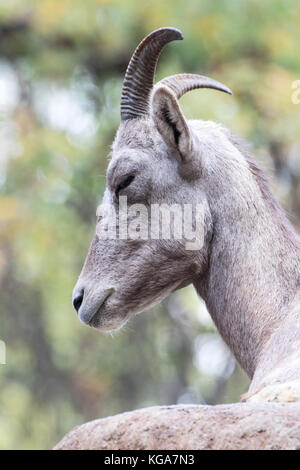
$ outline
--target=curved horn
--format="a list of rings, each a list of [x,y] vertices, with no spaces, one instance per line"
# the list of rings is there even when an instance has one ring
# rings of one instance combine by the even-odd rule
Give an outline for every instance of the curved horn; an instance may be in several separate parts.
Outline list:
[[[182,34],[178,29],[166,27],[158,29],[149,34],[138,46],[132,56],[127,68],[123,84],[121,102],[121,120],[133,119],[148,114],[149,108],[149,98],[153,85],[154,76],[157,62],[160,54],[164,46],[168,43],[174,40],[183,40]]]
[[[232,94],[231,90],[227,87],[221,83],[215,80],[208,77],[195,74],[178,74],[166,78],[160,81],[156,84],[155,89],[162,85],[166,86],[172,90],[175,94],[178,100],[184,94],[189,91],[200,88],[209,88],[214,89],[225,92],[229,94]]]

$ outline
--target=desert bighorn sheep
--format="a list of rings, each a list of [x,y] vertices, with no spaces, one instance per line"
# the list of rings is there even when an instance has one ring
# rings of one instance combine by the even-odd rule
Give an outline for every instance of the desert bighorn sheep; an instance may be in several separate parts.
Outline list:
[[[102,203],[117,208],[119,196],[127,196],[128,207],[138,203],[150,208],[152,204],[200,204],[203,209],[202,229],[204,244],[198,251],[186,250],[183,239],[101,239],[96,232],[73,295],[73,303],[82,322],[103,331],[119,328],[132,316],[167,296],[171,292],[192,283],[206,305],[220,333],[252,380],[246,399],[274,399],[285,400],[282,384],[289,384],[292,396],[285,399],[300,399],[300,353],[300,240],[270,190],[265,176],[228,130],[212,122],[186,120],[177,101],[185,92],[198,88],[210,88],[231,93],[227,87],[207,77],[190,74],[181,74],[165,78],[153,87],[155,69],[161,49],[170,41],[183,39],[181,32],[173,28],[161,28],[148,35],[136,49],[127,68],[121,97],[121,123],[114,142],[107,174],[107,186]],[[98,218],[97,228],[108,222],[109,212]]]

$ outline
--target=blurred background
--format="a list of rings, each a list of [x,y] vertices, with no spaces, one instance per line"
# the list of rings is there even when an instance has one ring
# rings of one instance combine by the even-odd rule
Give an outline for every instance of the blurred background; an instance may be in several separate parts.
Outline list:
[[[134,319],[121,331],[112,335],[101,334],[80,324],[71,305],[71,293],[89,246],[96,220],[96,208],[105,187],[105,174],[110,146],[119,122],[119,108],[122,80],[131,54],[142,38],[152,30],[162,26],[173,26],[182,30],[186,40],[168,45],[161,55],[156,79],[179,72],[194,72],[208,75],[228,85],[235,92],[232,98],[209,90],[189,93],[180,102],[187,118],[211,119],[223,123],[250,143],[251,151],[273,177],[273,188],[295,225],[299,227],[300,201],[300,105],[292,104],[292,83],[300,78],[300,12],[298,0],[225,0],[149,1],[125,0],[11,0],[0,4],[0,339],[6,342],[6,365],[0,365],[0,448],[19,449],[50,448],[71,428],[88,420],[146,406],[181,403],[213,404],[238,401],[240,394],[245,392],[249,382],[218,335],[203,304],[190,287],[171,296],[160,305]]]

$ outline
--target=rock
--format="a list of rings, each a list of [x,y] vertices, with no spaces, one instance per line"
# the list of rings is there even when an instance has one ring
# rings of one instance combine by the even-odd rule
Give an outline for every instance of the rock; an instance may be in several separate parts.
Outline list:
[[[300,383],[299,379],[294,381],[287,382],[280,384],[270,385],[263,388],[258,392],[254,394],[247,393],[241,397],[242,401],[253,402],[283,402],[287,403],[296,402],[300,402]]]
[[[222,450],[237,450],[256,449],[277,450],[281,449],[300,450],[300,402],[296,403],[240,403],[214,406],[182,405],[153,407],[142,409],[88,422],[75,428],[70,432],[55,446],[54,450],[140,450],[144,449],[157,450]]]

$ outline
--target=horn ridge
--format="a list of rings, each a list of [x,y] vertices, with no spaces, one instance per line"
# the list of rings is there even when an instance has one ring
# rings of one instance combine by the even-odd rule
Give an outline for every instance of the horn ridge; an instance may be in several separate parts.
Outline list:
[[[156,84],[155,89],[162,85],[166,86],[172,90],[175,94],[177,99],[179,99],[187,92],[195,89],[204,88],[209,88],[221,91],[232,95],[232,91],[228,87],[221,83],[211,78],[201,75],[184,73],[171,76],[163,79]]]
[[[149,99],[153,84],[156,67],[159,56],[164,46],[168,43],[174,40],[183,40],[182,32],[175,28],[167,27],[156,29],[142,40],[134,52],[128,65],[123,83],[121,101],[121,120],[133,119],[149,113]]]

